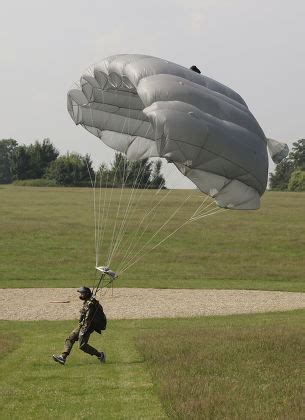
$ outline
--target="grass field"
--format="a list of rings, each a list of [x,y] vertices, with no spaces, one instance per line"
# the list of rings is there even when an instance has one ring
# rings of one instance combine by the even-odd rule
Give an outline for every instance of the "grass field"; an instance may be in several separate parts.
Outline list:
[[[191,418],[202,419],[304,419],[305,405],[304,384],[305,372],[305,343],[304,310],[295,313],[214,318],[169,323],[158,328],[144,331],[140,336],[137,344],[149,367],[157,393],[166,411],[170,418],[187,419]]]
[[[227,211],[187,225],[159,247],[148,254],[119,278],[116,285],[122,287],[211,288],[230,288],[305,291],[305,194],[272,192],[263,196],[261,209],[257,211]],[[92,208],[92,190],[85,188],[46,188],[2,186],[0,190],[0,287],[75,287],[82,283],[91,283],[94,279],[95,253],[94,248],[94,222]],[[166,199],[160,213],[155,217],[141,241],[156,231],[160,216],[165,217],[174,213],[189,191],[176,190]],[[141,210],[135,210],[126,227],[126,232],[121,246],[114,258],[112,267],[116,269],[127,246],[127,241],[135,232],[139,223]],[[166,232],[172,231],[182,224],[188,211],[193,208],[198,197],[193,196],[172,219]],[[146,191],[141,197],[141,207],[150,208],[154,191]],[[111,240],[111,229],[104,234],[106,250]],[[114,190],[113,201],[118,203],[120,191]],[[108,218],[113,225],[115,211],[113,207]],[[165,195],[167,191],[161,191],[159,196]],[[125,204],[129,195],[126,191]]]
[[[71,418],[140,419],[185,418],[204,419],[298,419],[303,418],[305,403],[304,395],[305,359],[305,310],[283,313],[187,319],[169,319],[137,321],[111,321],[108,328],[102,337],[95,334],[91,342],[107,353],[107,364],[100,366],[96,360],[75,349],[64,367],[54,363],[50,358],[52,353],[60,351],[65,336],[73,326],[73,322],[1,322],[1,370],[0,395],[2,419],[64,419]]]

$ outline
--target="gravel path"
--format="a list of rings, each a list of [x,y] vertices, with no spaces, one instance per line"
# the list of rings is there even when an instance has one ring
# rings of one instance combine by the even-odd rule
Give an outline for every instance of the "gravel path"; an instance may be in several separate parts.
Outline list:
[[[101,302],[109,319],[132,319],[199,316],[282,311],[301,308],[305,308],[305,293],[262,291],[228,290],[158,289],[119,288],[112,291],[108,289],[105,295],[98,294],[98,298]],[[5,320],[62,320],[77,319],[81,303],[75,289],[63,288],[38,288],[34,289],[0,289],[0,319]]]

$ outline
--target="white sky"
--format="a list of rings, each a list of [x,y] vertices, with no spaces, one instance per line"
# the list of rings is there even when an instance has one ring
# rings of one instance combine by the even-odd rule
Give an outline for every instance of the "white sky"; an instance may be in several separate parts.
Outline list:
[[[80,127],[76,127],[66,110],[66,92],[79,77],[85,68],[109,55],[124,53],[144,53],[167,59],[187,67],[195,63],[203,73],[236,90],[245,100],[268,137],[285,141],[289,144],[305,136],[305,0],[192,0],[188,2],[179,0],[129,1],[31,0],[23,1],[11,0],[1,3],[0,49],[1,87],[1,117],[0,138],[15,138],[18,142],[27,144],[48,137],[61,152],[72,151],[91,154],[95,162],[109,161],[114,154],[96,138]]]

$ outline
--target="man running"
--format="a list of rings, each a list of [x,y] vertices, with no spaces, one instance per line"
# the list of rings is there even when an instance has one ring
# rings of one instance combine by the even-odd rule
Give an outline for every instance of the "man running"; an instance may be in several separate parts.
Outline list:
[[[107,320],[102,307],[92,294],[90,288],[83,286],[76,291],[80,293],[79,298],[84,301],[83,305],[80,311],[79,326],[73,330],[66,339],[63,352],[58,355],[53,355],[53,360],[63,365],[65,364],[67,358],[70,353],[75,342],[79,340],[79,349],[92,356],[96,356],[101,363],[105,363],[106,360],[104,352],[100,352],[88,344],[91,333],[95,331],[101,334],[101,331],[106,329]]]

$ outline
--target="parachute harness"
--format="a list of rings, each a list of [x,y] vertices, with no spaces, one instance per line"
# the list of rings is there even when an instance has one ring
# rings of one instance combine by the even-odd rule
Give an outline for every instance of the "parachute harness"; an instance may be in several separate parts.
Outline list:
[[[114,280],[118,277],[118,275],[107,267],[103,266],[96,266],[96,272],[98,275],[98,281],[96,285],[97,286],[93,286],[92,291],[92,296],[96,296],[97,292],[101,291],[104,287],[105,288],[111,284],[112,285]],[[105,277],[109,277],[110,279],[106,284],[102,284]]]

